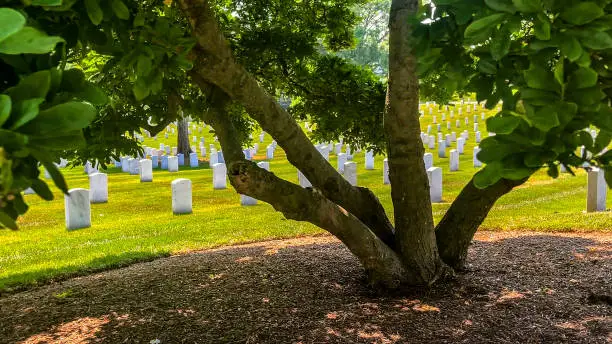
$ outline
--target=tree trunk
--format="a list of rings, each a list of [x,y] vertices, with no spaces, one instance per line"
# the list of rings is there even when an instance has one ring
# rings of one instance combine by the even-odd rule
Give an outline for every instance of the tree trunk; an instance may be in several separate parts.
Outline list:
[[[406,264],[415,273],[421,284],[431,284],[444,272],[445,267],[438,254],[436,243],[429,190],[429,184],[423,160],[424,149],[420,137],[418,82],[416,71],[417,64],[409,42],[412,30],[409,24],[409,16],[416,14],[420,0],[392,0],[389,22],[389,75],[384,124],[388,139],[387,147],[389,163],[389,178],[391,182],[391,194],[394,207],[394,211],[397,247]]]
[[[498,199],[509,192],[515,187],[524,183],[527,179],[519,181],[514,181],[503,179],[495,184],[485,189],[479,189],[474,186],[473,179],[466,185],[436,227],[436,237],[440,255],[444,262],[453,268],[459,270],[464,268],[468,249],[475,233],[480,225],[484,220],[495,203]]]
[[[185,158],[185,163],[188,164],[189,162],[189,154],[193,151],[191,151],[188,120],[185,118],[181,118],[183,119],[178,120],[177,131],[177,154],[183,154]]]

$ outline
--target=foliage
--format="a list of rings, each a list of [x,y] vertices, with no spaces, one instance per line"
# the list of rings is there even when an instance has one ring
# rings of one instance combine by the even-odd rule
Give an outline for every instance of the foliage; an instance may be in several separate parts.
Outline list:
[[[62,36],[50,35],[39,29],[45,19],[43,15],[35,20],[22,11],[13,8],[5,7],[0,9],[0,72],[1,78],[0,90],[0,226],[16,229],[15,219],[28,210],[20,191],[31,187],[42,199],[49,200],[54,198],[47,184],[39,178],[39,162],[49,172],[55,183],[62,191],[67,192],[67,187],[63,177],[53,162],[58,160],[60,151],[74,148],[84,143],[83,128],[87,127],[96,115],[94,104],[101,105],[106,102],[106,95],[85,79],[83,73],[76,69],[65,69],[67,42]]]
[[[352,49],[340,51],[337,55],[344,58],[349,59],[358,65],[367,66],[378,75],[386,77],[388,70],[388,33],[389,9],[391,4],[391,0],[373,0],[356,7],[355,10],[361,20],[355,29],[355,34],[356,44]]]
[[[612,138],[612,112],[610,105],[612,94],[612,82],[609,62],[612,58],[611,1],[551,0],[475,0],[471,1],[449,0],[437,0],[435,13],[432,5],[426,5],[414,23],[418,27],[414,39],[420,63],[419,76],[426,78],[433,73],[440,75],[439,83],[449,92],[465,90],[476,93],[479,101],[486,101],[490,110],[503,101],[502,110],[487,122],[488,129],[498,135],[483,140],[479,159],[488,165],[475,175],[476,186],[483,188],[493,184],[501,178],[516,180],[524,179],[542,167],[546,167],[550,176],[558,177],[558,163],[577,169],[586,162],[605,169],[608,184],[612,185],[612,152],[605,150]],[[595,138],[587,131],[594,128],[600,129]],[[576,153],[581,145],[586,148],[583,155]],[[433,21],[423,22],[434,15]]]

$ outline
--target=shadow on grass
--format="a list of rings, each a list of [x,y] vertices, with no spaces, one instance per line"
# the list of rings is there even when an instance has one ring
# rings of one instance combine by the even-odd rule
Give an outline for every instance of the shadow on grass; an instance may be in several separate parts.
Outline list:
[[[127,252],[120,255],[110,255],[94,259],[88,262],[86,268],[79,266],[65,266],[54,268],[47,268],[9,276],[4,280],[0,279],[0,296],[26,290],[53,282],[58,282],[74,277],[87,275],[102,271],[124,267],[140,262],[144,262],[151,261],[158,258],[170,256],[169,252],[160,251],[155,253],[149,252]],[[12,280],[21,282],[11,283]],[[21,281],[32,281],[24,283]]]
[[[429,289],[409,290],[400,295],[375,294],[363,284],[363,270],[353,256],[340,244],[328,237],[296,239],[261,243],[160,259],[0,298],[0,341],[15,342],[28,339],[28,343],[47,342],[149,342],[158,338],[163,343],[187,342],[194,343],[414,343],[468,342],[473,343],[518,342],[522,343],[561,342],[605,343],[608,332],[610,306],[588,301],[590,293],[609,293],[611,247],[595,236],[591,238],[541,235],[502,238],[505,234],[495,234],[496,238],[475,242],[470,252],[471,271],[457,277],[457,281]]]

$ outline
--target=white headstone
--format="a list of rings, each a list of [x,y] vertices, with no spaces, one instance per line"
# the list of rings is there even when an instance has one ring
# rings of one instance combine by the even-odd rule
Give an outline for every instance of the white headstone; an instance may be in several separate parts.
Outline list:
[[[373,151],[370,150],[365,153],[365,169],[368,170],[373,170],[374,168],[374,155]]]
[[[338,143],[336,144],[335,145],[335,153],[336,155],[340,154],[342,150],[342,145],[343,147],[342,143]]]
[[[177,156],[169,156],[168,159],[168,171],[171,172],[177,172],[179,171],[179,167],[178,158]]]
[[[480,150],[479,146],[475,146],[473,150],[473,166],[476,168],[482,167],[482,163],[477,157],[477,156],[481,149]]]
[[[389,169],[388,160],[386,157],[383,161],[383,184],[387,185],[390,184],[389,173]]]
[[[431,153],[425,153],[423,158],[424,160],[425,168],[426,170],[432,167],[433,167],[433,154]]]
[[[264,161],[257,163],[257,165],[258,167],[267,170],[265,171],[270,171],[270,163],[266,161]]]
[[[445,152],[446,150],[446,142],[443,140],[439,140],[438,143],[438,154],[439,158],[445,158],[446,156]]]
[[[98,203],[104,203],[108,202],[108,176],[103,173],[94,173],[89,175],[89,183],[90,187],[89,198],[90,202],[95,204]]]
[[[481,141],[481,135],[480,131],[476,131],[475,134],[475,141],[476,143],[480,143]]]
[[[442,202],[442,169],[438,167],[430,167],[427,171],[430,189],[430,194],[431,202],[438,203]]]
[[[137,159],[131,158],[128,160],[129,171],[130,175],[137,175],[139,174],[138,161]]]
[[[454,149],[450,151],[450,170],[451,172],[460,170],[459,169],[459,152],[455,149]]]
[[[171,182],[172,194],[172,209],[174,214],[188,214],[192,213],[192,184],[191,180],[182,178],[180,179],[176,179]]]
[[[431,149],[435,149],[435,144],[436,140],[435,136],[431,135],[429,137],[428,144],[428,148]]]
[[[211,167],[216,164],[218,163],[218,154],[215,148],[211,148],[210,151],[210,155],[209,164]]]
[[[457,150],[459,154],[464,154],[464,152],[465,138],[461,137],[457,139]]]
[[[344,165],[347,161],[347,155],[344,153],[339,153],[337,157],[337,168],[339,173],[344,173]]]
[[[91,212],[89,194],[88,190],[80,188],[68,190],[68,195],[64,195],[65,205],[65,220],[67,230],[72,230],[91,227]]]
[[[140,160],[139,164],[140,170],[140,181],[143,182],[152,182],[153,180],[152,164],[152,160],[144,159]]]
[[[298,181],[301,187],[305,188],[310,187],[312,187],[312,185],[308,179],[298,170]]]
[[[225,164],[223,163],[217,163],[212,166],[213,172],[213,188],[216,190],[226,189],[227,187],[227,169]]]
[[[607,186],[604,175],[604,170],[597,168],[591,168],[587,173],[587,212],[597,212],[606,210]]]
[[[266,159],[273,159],[274,157],[274,146],[270,145],[268,145],[266,149]]]
[[[194,168],[199,166],[199,163],[197,153],[190,153],[189,157],[190,159],[190,167]]]
[[[344,174],[343,172],[344,177],[351,185],[356,186],[357,186],[357,166],[355,162],[346,162],[344,165]]]

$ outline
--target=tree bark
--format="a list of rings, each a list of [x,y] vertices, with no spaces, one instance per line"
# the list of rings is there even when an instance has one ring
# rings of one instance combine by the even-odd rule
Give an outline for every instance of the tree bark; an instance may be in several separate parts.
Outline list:
[[[423,160],[424,149],[420,137],[418,81],[416,73],[417,62],[410,45],[411,28],[409,24],[409,17],[418,11],[419,0],[392,0],[389,22],[389,75],[384,124],[388,139],[387,146],[389,166],[389,178],[391,182],[391,193],[394,209],[397,247],[406,264],[421,278],[421,284],[433,283],[444,271],[445,267],[438,254],[436,243],[429,190],[429,184]]]
[[[485,189],[479,189],[475,187],[472,180],[465,186],[437,226],[435,232],[440,255],[444,262],[453,268],[459,270],[464,268],[468,249],[475,233],[480,225],[484,220],[495,203],[498,199],[509,192],[515,187],[524,183],[527,179],[516,181],[503,179],[495,184]]]
[[[189,154],[192,152],[191,149],[189,137],[189,126],[187,118],[182,118],[178,120],[177,131],[177,151],[179,154],[183,154],[185,158],[185,162],[188,163],[189,161]]]
[[[218,26],[212,9],[207,0],[178,0],[181,9],[189,19],[193,33],[198,42],[192,53],[194,67],[190,75],[198,74],[200,78],[218,87],[231,98],[241,103],[250,115],[266,132],[270,134],[285,151],[289,162],[300,170],[316,188],[320,190],[328,199],[336,203],[355,215],[389,246],[394,246],[394,238],[393,227],[377,197],[368,189],[351,186],[321,155],[313,145],[290,114],[283,110],[273,97],[269,96],[253,77],[240,65],[236,63],[229,46]]]

